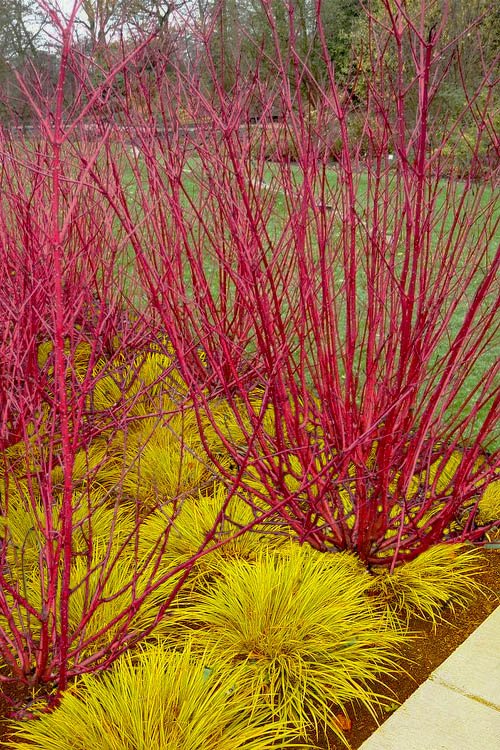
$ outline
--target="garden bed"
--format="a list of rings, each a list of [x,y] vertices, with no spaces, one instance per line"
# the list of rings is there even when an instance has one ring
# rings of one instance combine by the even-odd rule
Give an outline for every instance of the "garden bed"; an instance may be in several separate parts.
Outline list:
[[[434,628],[431,622],[414,619],[410,621],[410,630],[417,636],[402,649],[402,657],[408,660],[408,671],[399,673],[388,680],[386,694],[390,696],[394,695],[394,709],[411,695],[429,676],[488,616],[500,602],[500,551],[489,551],[484,553],[484,570],[478,577],[478,581],[489,591],[487,596],[477,595],[467,609],[455,609],[449,608],[443,612],[444,620]],[[390,715],[390,710],[380,711],[375,719],[364,707],[359,707],[346,720],[353,723],[350,729],[345,726],[347,739],[354,750],[360,746]],[[0,695],[0,740],[6,743],[9,739],[8,703]],[[340,750],[345,747],[335,736],[318,740],[318,745],[326,750]],[[20,699],[23,690],[15,686],[4,691],[12,698]],[[29,694],[25,700],[29,702]]]

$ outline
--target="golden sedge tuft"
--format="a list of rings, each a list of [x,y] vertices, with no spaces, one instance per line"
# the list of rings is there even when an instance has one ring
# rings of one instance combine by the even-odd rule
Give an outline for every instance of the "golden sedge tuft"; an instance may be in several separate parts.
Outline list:
[[[214,531],[213,540],[204,548],[209,550],[222,540],[224,544],[199,558],[193,567],[192,580],[194,585],[203,585],[205,579],[214,576],[224,575],[227,560],[242,559],[251,562],[256,560],[264,548],[278,552],[288,546],[286,537],[277,535],[277,526],[258,524],[250,530],[233,539],[229,538],[256,519],[252,510],[241,498],[233,497],[227,503],[227,488],[219,482],[210,493],[199,493],[198,498],[192,497],[183,502],[176,518],[169,516],[169,510],[173,508],[172,504],[166,504],[164,508],[156,511],[147,518],[141,528],[139,549],[142,558],[159,546],[163,535],[168,534],[167,540],[164,545],[164,561],[173,566],[196,555],[200,550],[208,534]],[[219,518],[220,512],[225,507],[223,518]]]
[[[200,488],[211,485],[214,479],[214,474],[212,466],[202,447],[195,414],[190,412],[173,416],[164,424],[157,419],[147,419],[142,422],[141,429],[128,434],[122,445],[124,460],[122,487],[125,494],[135,500],[139,500],[143,507],[153,507],[177,497],[197,493]]]
[[[478,522],[484,525],[492,523],[495,524],[500,525],[500,479],[490,482],[484,491],[478,505]]]
[[[193,595],[191,605],[178,612],[179,622],[196,629],[195,648],[214,648],[233,663],[243,665],[240,682],[254,697],[256,705],[265,704],[276,720],[292,723],[299,734],[328,728],[343,737],[334,715],[354,701],[361,702],[371,710],[381,700],[373,686],[386,674],[395,670],[397,648],[405,636],[389,630],[367,595],[370,584],[370,576],[353,563],[352,555],[315,555],[298,546],[290,545],[287,557],[263,554],[252,564],[241,560],[228,563],[223,578],[216,582],[210,591]]]
[[[232,680],[224,682],[225,674],[212,667],[214,656],[208,652],[193,656],[189,642],[183,652],[168,652],[162,643],[145,646],[139,656],[125,654],[112,669],[101,676],[85,676],[65,694],[59,707],[35,720],[15,723],[15,738],[7,745],[12,750],[87,750],[94,748],[101,750],[251,750],[275,750],[279,748],[304,746],[294,742],[290,731],[284,723],[269,722],[263,709],[254,707],[248,694],[234,689],[233,685],[238,676],[236,671]]]
[[[437,620],[442,619],[444,606],[458,606],[465,607],[483,588],[477,580],[477,575],[482,567],[480,550],[469,548],[462,544],[439,544],[423,552],[415,559],[398,567],[391,573],[385,568],[375,572],[373,587],[387,607],[388,615],[400,621],[402,625],[407,624],[412,615],[422,619],[430,619],[435,626]]]

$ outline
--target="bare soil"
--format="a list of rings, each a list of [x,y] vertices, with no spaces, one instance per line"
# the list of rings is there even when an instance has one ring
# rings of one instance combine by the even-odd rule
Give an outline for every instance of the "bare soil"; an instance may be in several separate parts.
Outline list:
[[[428,677],[487,617],[500,603],[500,550],[484,552],[484,570],[478,577],[479,582],[488,590],[487,595],[478,595],[467,609],[449,609],[443,612],[444,620],[433,629],[432,623],[414,619],[410,624],[410,630],[416,635],[404,648],[402,654],[405,670],[387,680],[386,693],[394,708],[408,698]],[[357,707],[346,719],[346,736],[353,750],[357,749],[389,716],[390,712],[380,710],[376,719],[365,709]],[[0,741],[7,742],[9,737],[8,730],[8,713],[10,706],[8,698],[20,700],[23,696],[23,691],[18,687],[11,687],[0,692]],[[345,750],[345,746],[335,736],[316,741],[325,750]],[[26,703],[30,696],[25,694]]]

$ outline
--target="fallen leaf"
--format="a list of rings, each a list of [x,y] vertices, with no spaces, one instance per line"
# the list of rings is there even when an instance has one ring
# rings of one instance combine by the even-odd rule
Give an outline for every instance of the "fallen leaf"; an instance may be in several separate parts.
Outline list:
[[[340,728],[344,731],[350,731],[352,728],[352,721],[348,715],[342,714],[336,714],[335,716],[336,722]]]

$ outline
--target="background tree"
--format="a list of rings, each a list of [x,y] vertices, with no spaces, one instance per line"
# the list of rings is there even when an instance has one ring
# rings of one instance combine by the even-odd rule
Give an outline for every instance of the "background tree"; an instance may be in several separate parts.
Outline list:
[[[360,0],[321,0],[319,16],[324,30],[328,53],[338,76],[345,76],[349,64],[352,42],[352,34],[359,18],[362,7]]]
[[[194,4],[187,3],[205,35],[210,38],[208,55],[215,67],[218,79],[226,92],[231,91],[236,80],[250,79],[258,72],[260,79],[270,84],[277,74],[278,67],[282,64],[291,68],[299,58],[311,60],[315,31],[314,12],[315,0],[207,0],[199,0]],[[281,58],[281,64],[276,58],[277,53]],[[293,46],[293,58],[289,53]]]
[[[40,7],[29,0],[0,0],[0,32],[1,58],[15,64],[25,60],[29,57],[34,57],[38,53],[43,31],[47,23],[47,17]]]
[[[35,75],[41,80],[49,78],[54,74],[53,54],[47,44],[46,30],[48,23],[48,17],[39,6],[27,0],[0,0],[0,118],[4,122],[8,119],[26,120],[27,114],[25,101],[19,90],[16,79],[16,72],[22,73],[29,78]]]
[[[106,46],[112,41],[128,32],[151,30],[167,25],[171,14],[182,4],[167,0],[82,0],[79,16],[79,23],[87,37],[89,46],[93,49]]]

